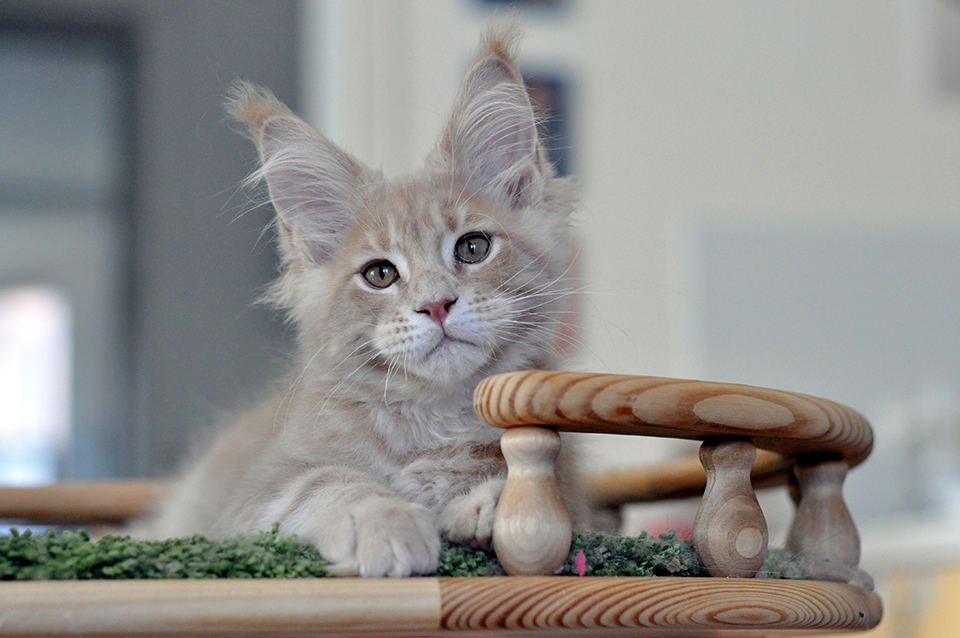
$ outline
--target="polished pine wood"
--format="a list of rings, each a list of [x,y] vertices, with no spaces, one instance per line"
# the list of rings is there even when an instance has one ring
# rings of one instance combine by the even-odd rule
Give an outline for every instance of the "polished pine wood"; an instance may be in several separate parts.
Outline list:
[[[116,481],[91,483],[63,483],[26,487],[0,487],[0,519],[16,519],[41,524],[117,524],[146,514],[167,487],[163,482]],[[705,490],[706,475],[697,455],[690,455],[651,466],[619,469],[588,473],[584,476],[584,484],[591,501],[602,507],[617,507],[625,504],[700,496]],[[758,450],[750,480],[756,488],[786,485],[793,464],[792,460],[765,450]]]
[[[312,579],[281,580],[93,581],[0,583],[0,635],[37,636],[45,635],[202,636],[358,635],[448,635],[452,631],[482,631],[493,633],[541,629],[541,635],[555,636],[560,628],[570,629],[570,635],[603,635],[610,629],[646,629],[641,635],[701,637],[777,636],[779,631],[868,629],[879,623],[882,605],[875,594],[845,584],[803,581],[691,578],[514,577],[506,578]]]
[[[705,442],[700,448],[700,458],[706,473],[706,487],[694,522],[693,537],[695,547],[710,575],[716,577],[750,578],[756,575],[765,560],[768,541],[767,525],[750,480],[750,471],[756,457],[756,448],[747,440]]]
[[[484,421],[494,426],[507,428],[519,425],[548,425],[562,431],[594,432],[653,436],[703,440],[715,436],[748,437],[759,447],[777,452],[784,456],[794,456],[807,452],[834,453],[845,458],[851,468],[869,456],[873,439],[869,424],[858,412],[837,403],[805,395],[741,385],[651,377],[565,372],[527,371],[497,375],[481,381],[474,394],[475,409]]]
[[[540,629],[553,636],[559,628],[587,630],[634,628],[675,631],[677,636],[730,636],[769,635],[775,630],[826,628],[834,630],[871,628],[879,622],[881,611],[879,599],[872,593],[847,585],[806,581],[792,582],[755,579],[571,577],[528,577],[491,579],[441,579],[442,623],[445,629],[467,630]]]
[[[163,482],[135,481],[121,482],[67,482],[31,487],[0,487],[0,519],[24,520],[40,524],[118,524],[148,513],[165,488]]]
[[[475,409],[485,422],[503,428],[542,426],[564,431],[599,432],[708,440],[700,451],[705,471],[705,493],[694,526],[694,540],[710,574],[718,576],[752,577],[763,563],[768,539],[766,525],[749,478],[757,445],[783,458],[778,472],[795,463],[801,496],[788,547],[796,552],[814,577],[840,581],[858,582],[859,537],[840,494],[846,469],[864,460],[872,449],[872,429],[858,412],[836,403],[800,394],[739,385],[649,377],[540,371],[526,371],[499,375],[483,380],[474,393]],[[692,476],[686,471],[683,489],[690,489]]]
[[[560,436],[553,430],[536,427],[519,427],[504,433],[501,442],[501,449],[508,466],[508,477],[497,506],[493,532],[493,545],[499,561],[509,575],[531,575],[552,574],[567,558],[571,542],[572,528],[570,516],[562,499],[556,479],[555,464],[561,445]]]
[[[702,496],[706,486],[706,475],[698,455],[688,455],[649,466],[617,469],[586,473],[583,478],[585,488],[591,501],[599,507],[612,508],[628,504]],[[793,464],[793,460],[766,450],[757,450],[757,457],[751,472],[751,482],[756,489],[787,485]]]
[[[161,636],[268,636],[342,632],[357,633],[416,632],[437,630],[440,620],[440,597],[438,579],[340,579],[258,579],[108,581],[0,583],[0,635]]]
[[[841,490],[847,471],[846,461],[839,459],[805,458],[797,462],[795,472],[799,486],[800,497],[795,516],[786,544],[787,549],[797,555],[805,572],[814,578],[846,582],[858,577],[857,568],[860,556],[860,541],[857,529],[842,497]]]

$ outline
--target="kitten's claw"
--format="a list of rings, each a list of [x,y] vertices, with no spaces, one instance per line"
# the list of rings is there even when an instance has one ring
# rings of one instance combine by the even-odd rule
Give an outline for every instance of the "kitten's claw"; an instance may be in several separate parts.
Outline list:
[[[425,508],[395,498],[377,496],[367,498],[351,506],[337,520],[308,538],[329,562],[327,569],[333,575],[346,576],[379,577],[383,576],[398,577],[433,573],[437,569],[440,547],[440,539],[432,524],[431,516]]]
[[[470,492],[452,499],[442,511],[438,520],[438,527],[443,537],[453,542],[489,550],[491,543],[496,508],[505,480],[497,478],[489,480],[473,488]]]

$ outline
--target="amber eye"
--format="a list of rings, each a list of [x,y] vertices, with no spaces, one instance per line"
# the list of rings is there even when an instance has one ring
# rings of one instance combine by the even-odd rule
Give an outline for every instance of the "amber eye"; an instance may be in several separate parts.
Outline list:
[[[455,256],[458,261],[464,263],[479,263],[485,259],[490,249],[491,243],[491,239],[485,234],[478,232],[473,232],[462,236],[457,242],[455,246]]]
[[[367,265],[362,272],[364,278],[372,287],[380,289],[385,289],[394,283],[399,277],[396,267],[390,262],[385,260],[380,260]]]

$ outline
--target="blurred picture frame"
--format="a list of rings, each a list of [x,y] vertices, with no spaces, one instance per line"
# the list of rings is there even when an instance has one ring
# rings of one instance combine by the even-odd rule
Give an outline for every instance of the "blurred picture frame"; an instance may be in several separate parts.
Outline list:
[[[555,9],[567,3],[566,0],[478,0],[480,4],[495,7],[527,8],[548,9]]]
[[[524,78],[531,101],[538,115],[538,133],[547,150],[548,158],[555,168],[559,176],[566,176],[572,172],[570,155],[572,147],[570,129],[570,84],[561,74],[537,73],[524,73]]]

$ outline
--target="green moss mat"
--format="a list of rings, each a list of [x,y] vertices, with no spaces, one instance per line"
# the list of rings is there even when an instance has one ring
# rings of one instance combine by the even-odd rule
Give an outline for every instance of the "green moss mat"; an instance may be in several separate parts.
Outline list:
[[[283,578],[326,577],[325,562],[314,549],[292,537],[281,537],[276,526],[272,531],[249,537],[243,535],[214,542],[200,536],[160,541],[140,541],[123,536],[105,536],[94,542],[84,531],[36,534],[11,530],[10,535],[0,536],[0,580],[187,578]],[[706,576],[691,540],[680,540],[674,532],[654,537],[644,533],[638,537],[617,537],[600,534],[575,534],[570,554],[559,574],[578,575],[577,556],[583,551],[586,576]],[[444,543],[436,576],[492,576],[505,574],[492,553]],[[777,578],[803,578],[802,572],[784,551],[771,550],[761,575]]]

